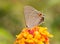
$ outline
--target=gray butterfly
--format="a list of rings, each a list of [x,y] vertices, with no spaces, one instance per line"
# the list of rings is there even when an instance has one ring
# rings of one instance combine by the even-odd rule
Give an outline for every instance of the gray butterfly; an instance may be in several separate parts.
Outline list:
[[[31,28],[40,24],[44,21],[44,15],[39,11],[38,11],[34,8],[30,6],[25,6],[24,9],[24,13],[26,22],[26,26],[29,28]]]

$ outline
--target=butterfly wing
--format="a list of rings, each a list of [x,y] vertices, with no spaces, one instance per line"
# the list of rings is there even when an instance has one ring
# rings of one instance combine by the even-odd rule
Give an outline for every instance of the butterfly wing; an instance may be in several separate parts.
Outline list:
[[[24,7],[24,14],[25,14],[26,25],[27,27],[31,28],[31,27],[38,25],[44,20],[42,19],[42,14],[34,8],[30,6],[26,6]],[[41,15],[40,14],[41,14]],[[39,15],[40,15],[40,16]]]

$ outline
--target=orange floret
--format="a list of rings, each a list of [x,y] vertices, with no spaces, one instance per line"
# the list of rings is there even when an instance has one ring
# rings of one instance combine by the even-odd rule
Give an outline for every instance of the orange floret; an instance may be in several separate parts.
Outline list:
[[[36,26],[30,29],[28,28],[24,28],[20,34],[16,36],[18,37],[17,38],[14,44],[49,44],[49,37],[53,37],[53,35],[52,35],[48,32],[46,27],[42,27]]]

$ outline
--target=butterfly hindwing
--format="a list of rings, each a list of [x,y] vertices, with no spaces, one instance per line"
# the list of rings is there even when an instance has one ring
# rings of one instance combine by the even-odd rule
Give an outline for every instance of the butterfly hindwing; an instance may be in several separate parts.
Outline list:
[[[31,28],[32,27],[40,24],[41,22],[41,16],[43,15],[39,16],[38,14],[42,14],[34,8],[30,6],[25,6],[24,9],[25,18],[27,27]]]

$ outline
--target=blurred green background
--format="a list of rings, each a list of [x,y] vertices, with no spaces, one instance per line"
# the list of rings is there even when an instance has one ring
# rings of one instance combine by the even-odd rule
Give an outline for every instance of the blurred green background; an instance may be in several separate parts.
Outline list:
[[[43,13],[44,13],[45,17],[45,21],[43,22],[45,22],[43,26],[46,26],[47,27],[49,32],[54,35],[54,37],[50,39],[50,44],[60,44],[60,0],[0,0],[0,44],[13,44],[16,38],[16,35],[20,33],[20,32],[25,26],[24,12],[23,14],[24,8],[23,10],[24,6],[29,5],[35,8]]]

